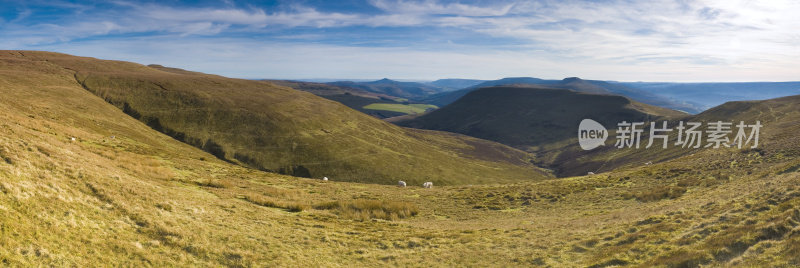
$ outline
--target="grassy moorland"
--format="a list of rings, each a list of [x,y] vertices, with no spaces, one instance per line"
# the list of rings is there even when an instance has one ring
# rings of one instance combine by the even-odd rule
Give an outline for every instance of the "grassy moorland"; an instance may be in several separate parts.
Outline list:
[[[399,125],[425,129],[448,131],[494,141],[536,154],[540,165],[550,167],[560,175],[580,175],[596,169],[594,160],[577,160],[574,156],[582,153],[575,139],[579,122],[586,118],[590,118],[610,128],[623,121],[640,122],[686,117],[685,113],[637,102],[622,96],[592,94],[557,88],[518,85],[488,87],[472,91],[460,99],[445,107],[420,116],[396,121]],[[604,167],[612,169],[618,166],[612,163]]]
[[[659,148],[620,150],[614,147],[616,131],[612,129],[606,145],[595,150],[585,151],[573,142],[556,151],[550,151],[539,155],[540,159],[553,164],[548,166],[564,176],[584,175],[587,171],[600,172],[632,168],[643,165],[649,162],[658,163],[694,154],[703,149],[685,148],[678,146],[670,146],[666,149]],[[696,115],[650,120],[659,124],[664,120],[668,121],[668,125],[673,128],[681,122],[695,122],[706,123],[719,121],[732,123],[733,133],[729,136],[732,140],[737,130],[735,125],[743,121],[747,124],[753,124],[759,120],[765,127],[761,130],[762,138],[783,140],[794,139],[794,135],[790,131],[800,115],[793,106],[800,101],[797,96],[793,96],[763,101],[753,101],[731,102],[715,107]],[[643,142],[642,146],[646,146],[649,136],[649,127],[647,127],[642,137]],[[674,145],[677,141],[677,134],[671,133],[668,143]],[[781,136],[771,137],[777,133]],[[786,149],[793,148],[790,144]],[[759,144],[759,147],[769,145]]]
[[[53,53],[33,52],[6,52],[4,57],[25,64],[42,64],[64,71],[59,75],[72,77],[72,84],[77,84],[151,127],[178,140],[202,149],[223,160],[248,166],[256,169],[303,177],[329,177],[342,181],[394,184],[399,180],[420,184],[425,181],[433,181],[439,184],[471,184],[509,182],[549,177],[548,172],[531,164],[532,155],[500,144],[454,134],[401,128],[308,93],[274,85],[268,82],[234,79],[157,66],[146,66],[125,62],[100,60]]]
[[[702,149],[653,165],[640,165],[591,176],[526,181],[503,184],[439,186],[427,190],[414,184],[406,188],[375,184],[307,179],[260,171],[223,161],[202,150],[156,131],[75,83],[74,73],[50,62],[6,55],[0,58],[0,156],[0,260],[4,266],[217,266],[240,267],[287,266],[444,266],[654,267],[741,266],[797,267],[800,263],[800,150],[800,114],[793,108],[800,103],[797,97],[757,102],[735,103],[717,112],[739,118],[771,118],[765,124],[759,149]]]
[[[527,150],[536,151],[557,148],[554,144],[577,133],[577,123],[586,118],[593,118],[597,121],[606,125],[615,124],[623,119],[644,121],[650,119],[682,116],[682,113],[633,101],[625,97],[614,95],[599,95],[538,86],[498,86],[484,88],[473,91],[457,101],[440,109],[400,124],[419,128],[449,131],[491,140]]]

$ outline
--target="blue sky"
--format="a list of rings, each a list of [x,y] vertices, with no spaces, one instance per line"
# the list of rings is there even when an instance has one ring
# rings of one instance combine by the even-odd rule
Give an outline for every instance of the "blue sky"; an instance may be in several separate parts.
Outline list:
[[[798,81],[800,75],[800,1],[755,1],[748,0],[696,1],[502,1],[371,0],[315,1],[12,1],[0,0],[0,48],[55,51],[77,55],[163,65],[240,78],[311,79],[316,78],[371,79],[384,78],[430,80],[441,78],[495,79],[504,77],[525,76],[554,79],[575,76],[590,79],[629,81]]]

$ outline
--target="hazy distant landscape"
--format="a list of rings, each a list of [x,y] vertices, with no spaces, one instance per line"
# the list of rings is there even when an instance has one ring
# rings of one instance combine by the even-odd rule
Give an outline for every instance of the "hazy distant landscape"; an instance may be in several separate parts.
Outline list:
[[[706,109],[731,101],[760,100],[800,94],[800,82],[750,82],[728,83],[683,83],[629,82],[620,84],[650,92],[656,94],[676,99],[680,99],[697,104],[699,108]]]
[[[0,266],[18,267],[616,267],[800,267],[800,66],[789,59],[798,58],[797,17],[798,3],[674,1],[644,3],[616,1],[375,1],[69,2],[47,1],[8,3],[0,19],[0,167]]]

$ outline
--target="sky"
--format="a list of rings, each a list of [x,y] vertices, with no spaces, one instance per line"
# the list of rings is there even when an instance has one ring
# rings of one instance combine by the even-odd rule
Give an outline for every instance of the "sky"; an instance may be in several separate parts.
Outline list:
[[[143,64],[157,64],[238,78],[301,79],[378,79],[433,80],[443,78],[494,79],[525,76],[552,79],[577,76],[586,79],[626,81],[714,82],[733,81],[800,81],[800,1],[789,0],[755,1],[750,0],[600,1],[446,1],[442,0],[240,1],[229,0],[213,1],[0,1],[0,49],[43,50],[107,59],[131,61]]]

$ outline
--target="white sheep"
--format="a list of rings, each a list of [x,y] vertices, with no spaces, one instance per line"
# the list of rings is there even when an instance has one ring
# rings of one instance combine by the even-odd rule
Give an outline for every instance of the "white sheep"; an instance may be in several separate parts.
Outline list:
[[[432,188],[433,184],[432,182],[425,182],[424,184],[423,182],[423,187],[426,188]]]
[[[588,172],[587,175],[595,175],[595,173],[593,172]]]
[[[404,181],[399,181],[398,183],[398,187],[406,187],[406,182]]]
[[[323,176],[322,181],[328,181],[329,180],[328,177],[324,177]]]

